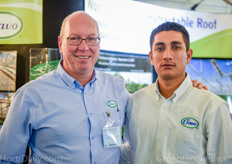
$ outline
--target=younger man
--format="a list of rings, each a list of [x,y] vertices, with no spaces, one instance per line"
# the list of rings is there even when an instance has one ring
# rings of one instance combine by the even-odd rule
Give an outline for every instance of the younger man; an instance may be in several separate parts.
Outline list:
[[[228,104],[223,100],[211,92],[204,90],[200,90],[193,87],[189,76],[185,71],[186,66],[191,60],[193,52],[189,47],[189,35],[185,28],[176,23],[171,22],[167,22],[157,27],[151,34],[150,41],[151,50],[149,53],[150,60],[158,75],[157,81],[153,84],[135,93],[129,100],[127,111],[127,123],[125,135],[129,140],[131,146],[132,158],[132,163],[139,164],[144,163],[149,164],[153,163],[157,164],[170,163],[193,163],[197,164],[202,163],[232,163],[232,142],[231,138],[232,132],[232,122],[230,117]],[[122,152],[121,163],[128,163],[128,161],[122,162],[126,157],[125,152]]]

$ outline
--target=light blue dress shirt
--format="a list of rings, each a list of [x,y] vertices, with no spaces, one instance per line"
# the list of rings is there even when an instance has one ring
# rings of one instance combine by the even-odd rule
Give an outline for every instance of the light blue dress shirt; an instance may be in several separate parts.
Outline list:
[[[57,69],[45,75],[34,81],[28,83],[22,87],[16,92],[14,97],[6,119],[0,133],[0,163],[7,163],[6,161],[14,163],[22,163],[27,145],[30,145],[30,159],[31,163],[36,164],[40,163],[69,164],[118,164],[120,152],[120,147],[108,148],[103,148],[102,130],[108,119],[106,112],[109,112],[112,120],[119,120],[115,126],[122,126],[125,115],[125,110],[129,96],[129,94],[126,90],[124,81],[111,75],[100,72],[94,70],[93,76],[90,82],[84,87],[77,81],[64,71],[61,65],[61,61]],[[116,102],[118,106],[110,105],[109,102]]]

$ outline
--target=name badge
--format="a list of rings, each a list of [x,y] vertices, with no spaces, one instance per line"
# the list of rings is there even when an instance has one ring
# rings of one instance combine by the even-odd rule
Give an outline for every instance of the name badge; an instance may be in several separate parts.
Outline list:
[[[122,143],[121,132],[121,131],[120,127],[106,127],[104,128],[103,129],[103,140],[104,148],[120,147]]]

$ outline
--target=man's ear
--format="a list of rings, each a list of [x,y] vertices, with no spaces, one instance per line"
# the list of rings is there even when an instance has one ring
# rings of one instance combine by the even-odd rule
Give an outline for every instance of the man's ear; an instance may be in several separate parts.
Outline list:
[[[62,37],[60,36],[58,36],[58,43],[60,54],[62,54],[62,47],[61,49],[62,45]]]
[[[153,55],[151,51],[149,51],[149,54],[150,62],[153,66],[154,65],[153,62]]]
[[[190,48],[187,52],[187,56],[186,63],[189,64],[192,58],[193,52],[192,48],[191,50]]]

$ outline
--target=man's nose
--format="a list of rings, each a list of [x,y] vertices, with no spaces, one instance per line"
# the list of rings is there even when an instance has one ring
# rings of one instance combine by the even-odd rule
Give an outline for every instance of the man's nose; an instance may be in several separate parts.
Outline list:
[[[82,39],[82,40],[78,47],[80,51],[81,50],[88,50],[89,48],[89,46],[87,44],[85,39]]]
[[[172,60],[172,54],[171,50],[167,49],[166,49],[164,53],[163,58],[165,60]]]

